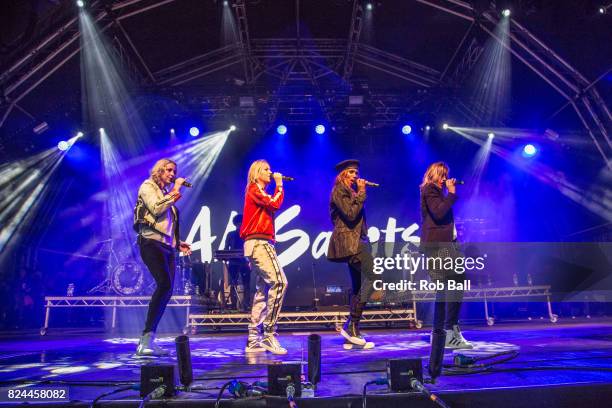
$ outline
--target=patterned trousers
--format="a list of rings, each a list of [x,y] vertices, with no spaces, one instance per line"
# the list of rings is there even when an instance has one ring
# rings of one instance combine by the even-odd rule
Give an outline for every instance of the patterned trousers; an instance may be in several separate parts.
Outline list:
[[[251,320],[249,324],[249,338],[258,336],[262,328],[266,335],[275,333],[276,329],[276,325],[282,306],[283,301],[287,286],[287,279],[278,261],[274,246],[265,240],[254,239],[245,241],[245,255],[249,259],[252,273],[255,273],[256,279],[256,290],[252,301]]]

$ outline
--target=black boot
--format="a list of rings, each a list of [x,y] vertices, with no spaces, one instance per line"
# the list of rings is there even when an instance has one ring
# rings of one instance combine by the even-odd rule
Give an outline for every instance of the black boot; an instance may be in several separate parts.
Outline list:
[[[429,364],[428,370],[433,384],[435,381],[435,379],[441,375],[446,339],[446,334],[445,330],[441,329],[433,329],[431,337],[431,348]]]
[[[366,344],[366,340],[364,338],[360,333],[358,325],[359,325],[359,322],[354,320],[350,318],[345,322],[341,331],[341,335],[348,341],[353,344],[357,345],[362,346]]]

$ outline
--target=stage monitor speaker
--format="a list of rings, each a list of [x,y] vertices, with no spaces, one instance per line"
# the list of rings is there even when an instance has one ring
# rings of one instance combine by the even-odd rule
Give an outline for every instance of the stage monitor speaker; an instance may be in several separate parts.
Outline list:
[[[175,378],[176,380],[175,366],[171,364],[146,364],[141,367],[141,374],[140,393],[141,397],[144,397],[157,388],[162,385],[167,386],[163,397],[172,397],[175,393]]]
[[[283,396],[283,397],[287,396],[287,388],[290,384],[295,388],[294,397],[301,397],[301,364],[284,364],[280,363],[278,364],[272,364],[268,365],[268,393],[271,395]]]
[[[423,377],[422,361],[419,357],[415,359],[393,359],[387,360],[387,376],[389,385],[392,391],[396,392],[409,391],[413,390],[410,384],[411,379],[415,378],[422,383]]]

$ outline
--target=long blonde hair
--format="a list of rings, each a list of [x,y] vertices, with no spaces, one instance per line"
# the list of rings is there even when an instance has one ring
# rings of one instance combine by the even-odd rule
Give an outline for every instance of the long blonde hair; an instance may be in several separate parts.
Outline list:
[[[339,173],[336,177],[334,182],[334,186],[335,186],[341,183],[350,188],[352,188],[352,186],[347,183],[349,176],[348,174],[349,170],[354,169],[354,167],[347,167]]]
[[[256,183],[261,172],[266,165],[269,166],[269,164],[265,159],[260,159],[253,162],[250,167],[248,172],[246,188],[245,189],[245,193],[247,192],[249,187],[252,183]]]
[[[448,177],[449,172],[449,168],[447,164],[443,162],[435,162],[429,166],[425,173],[420,187],[423,187],[428,184],[437,184],[443,180]]]
[[[174,164],[178,172],[178,167],[176,163],[172,160],[167,158],[163,158],[156,162],[151,170],[150,175],[150,179],[156,184],[161,187],[163,187],[161,181],[161,176],[165,170],[165,166],[169,164]]]

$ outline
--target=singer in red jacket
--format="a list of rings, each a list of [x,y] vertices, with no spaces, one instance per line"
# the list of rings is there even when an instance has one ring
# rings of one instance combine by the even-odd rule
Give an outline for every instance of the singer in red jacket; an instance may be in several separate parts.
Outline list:
[[[286,354],[287,350],[281,346],[276,336],[276,325],[282,305],[287,286],[287,280],[283,270],[278,261],[274,246],[275,240],[274,214],[281,207],[284,197],[283,181],[281,173],[272,173],[269,163],[264,160],[256,160],[250,167],[248,174],[243,215],[243,220],[240,230],[240,236],[244,241],[244,255],[249,259],[252,272],[256,273],[256,291],[253,299],[247,344],[245,348],[245,352],[254,352],[267,350],[275,354]],[[273,177],[276,185],[273,195],[266,193],[266,188]],[[263,329],[263,338],[259,338],[261,329]]]

